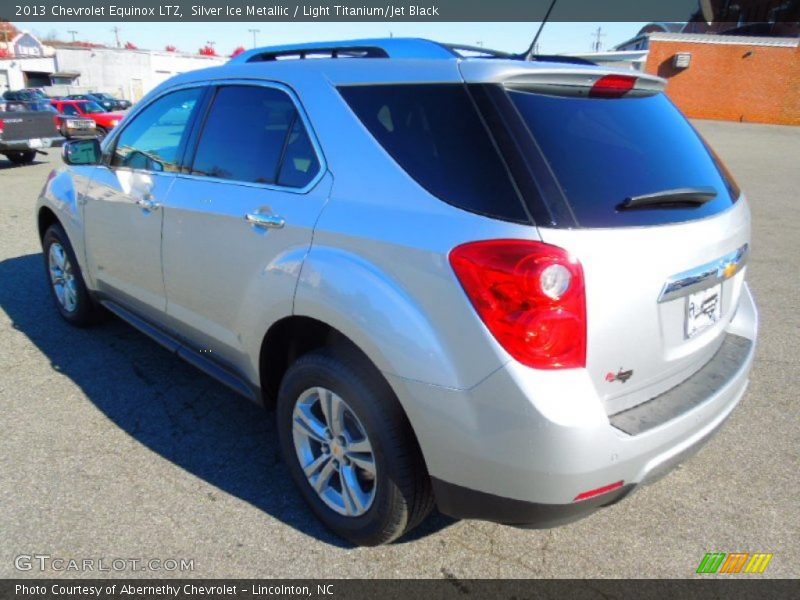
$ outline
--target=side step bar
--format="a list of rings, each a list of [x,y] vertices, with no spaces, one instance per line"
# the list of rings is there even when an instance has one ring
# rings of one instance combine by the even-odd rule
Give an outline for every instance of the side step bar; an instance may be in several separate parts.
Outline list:
[[[152,339],[196,368],[205,373],[244,397],[256,403],[261,405],[260,391],[236,374],[216,362],[183,344],[172,336],[142,319],[130,311],[110,300],[101,300],[102,305],[124,321]]]

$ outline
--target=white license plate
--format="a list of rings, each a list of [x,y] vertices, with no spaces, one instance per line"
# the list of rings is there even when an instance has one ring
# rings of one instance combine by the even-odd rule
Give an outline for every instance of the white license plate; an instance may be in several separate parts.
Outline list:
[[[36,138],[28,140],[28,147],[31,148],[42,148],[43,146],[43,140],[38,138]]]
[[[691,338],[719,321],[721,317],[721,305],[722,284],[718,284],[712,287],[689,295],[687,299],[686,308],[685,333],[687,338]]]

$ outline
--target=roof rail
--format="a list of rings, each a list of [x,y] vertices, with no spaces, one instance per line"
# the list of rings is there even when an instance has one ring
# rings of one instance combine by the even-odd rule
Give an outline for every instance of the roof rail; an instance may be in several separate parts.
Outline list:
[[[405,58],[428,59],[449,59],[458,58],[457,54],[445,46],[436,42],[420,38],[378,38],[371,39],[295,44],[258,48],[246,51],[231,59],[230,63],[244,63],[279,60],[285,58],[298,58],[302,59],[312,57],[341,58]]]
[[[246,51],[231,59],[229,63],[248,63],[280,60],[284,59],[329,58],[380,58],[425,59],[488,58],[520,60],[525,60],[525,54],[514,54],[476,46],[457,44],[446,44],[422,38],[376,38],[368,39],[294,44],[256,48]],[[539,62],[552,62],[588,65],[594,65],[590,61],[573,57],[534,55],[531,60]]]

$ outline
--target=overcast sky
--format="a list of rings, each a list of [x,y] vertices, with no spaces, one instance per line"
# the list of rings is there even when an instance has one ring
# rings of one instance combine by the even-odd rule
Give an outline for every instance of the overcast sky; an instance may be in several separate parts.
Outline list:
[[[248,23],[137,23],[89,22],[75,23],[55,22],[25,23],[17,22],[16,27],[42,37],[54,33],[61,39],[69,40],[73,37],[68,30],[77,30],[77,39],[113,45],[115,38],[112,28],[118,24],[121,44],[131,41],[139,48],[161,50],[168,44],[176,46],[179,50],[195,52],[208,41],[213,41],[219,54],[230,54],[239,44],[249,49],[253,44],[253,35],[248,29],[259,29],[257,44],[263,45],[387,36],[391,33],[398,37],[424,37],[444,42],[454,42],[473,45],[481,42],[484,46],[507,51],[520,52],[528,48],[539,23],[316,23],[280,23],[270,22]],[[591,52],[595,32],[599,26],[602,30],[602,49],[609,49],[635,35],[645,23],[569,23],[553,22],[546,25],[539,40],[541,53]]]

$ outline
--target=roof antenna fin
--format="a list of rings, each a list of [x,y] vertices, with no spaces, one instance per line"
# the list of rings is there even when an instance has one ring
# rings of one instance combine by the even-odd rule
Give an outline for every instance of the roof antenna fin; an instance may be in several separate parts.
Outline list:
[[[557,1],[558,0],[552,0],[550,5],[530,46],[524,55],[524,61],[531,61],[536,53],[537,42],[542,31],[549,18],[552,11]]]

